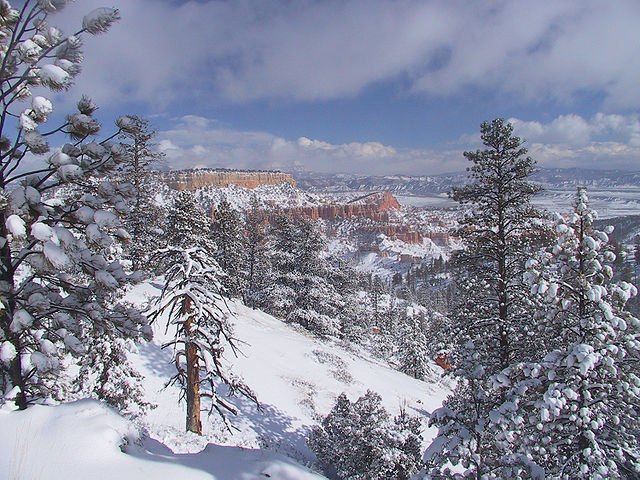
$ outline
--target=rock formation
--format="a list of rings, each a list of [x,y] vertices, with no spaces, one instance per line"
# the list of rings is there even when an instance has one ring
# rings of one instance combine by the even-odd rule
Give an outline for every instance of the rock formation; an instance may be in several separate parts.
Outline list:
[[[251,189],[258,187],[260,185],[276,185],[285,182],[289,183],[295,186],[296,183],[291,174],[273,171],[252,171],[205,169],[192,169],[190,170],[185,170],[165,172],[160,175],[160,179],[170,187],[176,190],[194,190],[209,186],[224,187],[232,184]]]
[[[332,204],[307,207],[283,208],[284,213],[293,217],[303,217],[313,219],[321,219],[330,221],[339,219],[362,218],[366,218],[378,222],[389,223],[389,215],[388,210],[394,208],[400,208],[400,205],[395,198],[390,192],[377,192],[351,201],[345,204]]]

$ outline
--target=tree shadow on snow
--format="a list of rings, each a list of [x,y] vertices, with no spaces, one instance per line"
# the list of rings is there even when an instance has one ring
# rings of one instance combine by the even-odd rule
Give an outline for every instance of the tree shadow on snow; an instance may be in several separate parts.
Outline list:
[[[311,465],[315,457],[306,444],[309,427],[297,424],[294,418],[288,416],[272,405],[261,403],[260,410],[248,399],[236,396],[227,396],[226,387],[220,387],[217,393],[233,403],[238,411],[238,415],[228,417],[231,423],[245,429],[253,429],[260,439],[260,449],[253,449],[209,444],[200,453],[176,454],[168,447],[156,439],[146,438],[139,444],[131,444],[126,449],[126,453],[143,460],[178,465],[200,471],[211,475],[217,480],[236,480],[240,478],[251,478],[298,479],[301,472],[312,472],[301,465]],[[202,421],[206,421],[206,415],[204,411]]]
[[[145,367],[149,369],[153,374],[163,378],[169,379],[177,372],[172,358],[172,352],[168,350],[162,350],[161,347],[153,342],[145,342],[137,345],[140,357]]]
[[[229,418],[231,423],[253,430],[258,436],[261,448],[280,453],[295,459],[299,462],[309,465],[316,459],[306,443],[306,439],[310,431],[311,426],[303,425],[274,406],[269,404],[261,403],[259,411],[253,402],[246,398],[237,396],[227,396],[228,391],[226,386],[220,386],[217,390],[218,394],[231,401],[237,409],[238,414]]]
[[[236,480],[240,478],[268,478],[289,479],[300,478],[295,474],[308,471],[303,467],[299,466],[293,461],[281,455],[263,450],[208,444],[202,452],[190,454],[176,454],[158,440],[148,438],[140,445],[132,445],[127,448],[126,453],[142,460],[177,465],[195,470],[209,474],[217,480]]]

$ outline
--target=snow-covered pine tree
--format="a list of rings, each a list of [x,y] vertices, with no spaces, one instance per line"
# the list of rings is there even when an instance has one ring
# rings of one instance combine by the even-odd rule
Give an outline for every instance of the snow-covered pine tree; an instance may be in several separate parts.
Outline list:
[[[225,369],[221,358],[226,348],[234,355],[237,349],[229,318],[230,312],[226,303],[220,278],[224,274],[211,254],[211,243],[205,214],[196,204],[191,192],[183,191],[177,197],[169,213],[169,219],[171,238],[169,246],[156,252],[166,269],[165,283],[160,297],[156,299],[149,315],[153,322],[166,315],[167,328],[174,332],[173,338],[162,347],[173,350],[176,373],[169,382],[177,384],[182,388],[182,399],[186,399],[186,431],[202,434],[202,426],[200,418],[202,396],[210,400],[210,412],[217,411],[228,427],[226,413],[236,414],[236,408],[219,393],[219,386],[224,385],[230,395],[239,394],[257,402],[255,395],[243,382]]]
[[[400,363],[399,370],[417,379],[423,380],[429,372],[429,357],[428,342],[424,333],[423,320],[424,314],[412,311],[403,316],[399,331],[400,337],[397,342],[399,344],[397,353]]]
[[[142,383],[143,377],[133,366],[128,358],[128,352],[135,348],[132,342],[120,338],[114,339],[107,338],[96,335],[89,338],[87,346],[87,353],[82,359],[78,376],[74,382],[78,389],[77,395],[82,398],[89,396],[102,400],[122,413],[135,417],[156,406],[144,400],[144,392]]]
[[[264,282],[269,269],[266,252],[266,218],[256,196],[252,196],[250,207],[246,214],[243,239],[244,239],[245,263],[243,270],[245,275],[243,298],[245,304],[254,308],[257,294],[264,286]]]
[[[322,421],[320,426],[314,427],[308,440],[309,445],[328,474],[336,474],[340,480],[385,480],[389,479],[406,480],[416,472],[420,459],[420,420],[408,416],[404,413],[392,421],[381,403],[381,398],[376,392],[369,391],[355,402],[350,402],[344,393],[339,396],[333,409]]]
[[[288,315],[288,320],[300,324],[309,330],[321,335],[336,335],[339,331],[338,317],[344,306],[341,296],[334,286],[328,282],[326,265],[320,257],[321,252],[325,245],[325,239],[314,223],[306,218],[298,218],[295,223],[296,236],[294,240],[296,247],[294,251],[295,267],[293,274],[289,279],[296,294],[295,301],[296,308]]]
[[[243,271],[246,254],[243,239],[243,228],[240,216],[237,210],[233,209],[226,198],[222,198],[214,210],[214,217],[211,230],[212,239],[216,246],[214,257],[219,265],[226,274],[223,278],[222,282],[228,295],[232,297],[240,297],[244,289],[244,283],[246,275]]]
[[[19,409],[23,409],[36,400],[56,393],[62,355],[83,356],[91,335],[132,338],[150,334],[146,320],[139,312],[118,303],[116,292],[129,279],[118,262],[109,256],[109,248],[117,238],[127,238],[116,214],[127,214],[126,198],[131,194],[131,184],[114,185],[101,179],[125,156],[124,148],[112,140],[119,132],[102,141],[94,139],[101,127],[92,115],[98,106],[84,96],[78,103],[78,112],[68,116],[63,124],[46,128],[45,124],[53,109],[50,99],[30,94],[33,87],[58,91],[67,90],[80,70],[82,36],[103,33],[120,17],[115,9],[97,9],[84,17],[81,28],[72,35],[66,35],[49,23],[50,17],[70,2],[64,0],[48,1],[25,0],[15,10],[8,1],[0,1],[0,101],[0,189],[0,373]],[[50,142],[67,135],[70,142],[51,152]],[[41,167],[29,168],[26,159],[42,159]]]
[[[151,128],[148,120],[135,115],[129,115],[121,119],[120,125],[122,130],[121,139],[124,143],[126,150],[125,160],[121,165],[118,172],[118,180],[130,183],[133,187],[133,197],[130,203],[130,212],[124,220],[124,224],[131,238],[125,245],[126,257],[131,260],[133,270],[150,270],[147,264],[149,255],[158,247],[158,242],[162,234],[161,223],[166,214],[163,208],[156,204],[154,197],[156,191],[152,177],[152,167],[165,156],[156,150],[153,140],[157,132]]]
[[[613,230],[601,231],[592,228],[596,213],[589,208],[586,191],[579,188],[573,215],[566,219],[557,214],[555,225],[557,239],[555,245],[529,261],[526,277],[539,306],[535,321],[539,358],[534,361],[520,363],[507,369],[494,379],[496,389],[506,401],[494,414],[503,425],[505,442],[511,443],[526,475],[533,465],[541,478],[576,478],[603,479],[638,478],[640,474],[640,418],[638,409],[640,405],[640,321],[626,310],[625,303],[638,292],[633,285],[623,281],[616,281],[611,266],[616,260],[607,235]]]
[[[189,248],[197,245],[201,246],[213,254],[215,250],[215,246],[212,241],[210,233],[211,223],[209,217],[198,205],[192,192],[183,189],[174,197],[173,202],[167,214],[165,229],[165,236],[164,240],[166,244],[175,247]]]
[[[388,322],[383,322],[384,313],[384,308],[382,305],[382,298],[381,298],[386,291],[385,286],[381,278],[375,274],[370,277],[370,284],[368,290],[369,302],[371,307],[372,323],[378,329],[382,331]]]
[[[534,350],[527,324],[529,320],[528,293],[523,281],[524,262],[533,243],[539,240],[544,230],[535,223],[539,215],[529,201],[541,189],[527,180],[534,170],[534,164],[519,138],[513,135],[513,126],[499,119],[481,124],[481,138],[487,149],[463,153],[472,164],[469,168],[470,182],[462,187],[453,189],[452,198],[469,209],[461,223],[460,233],[465,242],[465,248],[457,255],[460,304],[451,313],[453,329],[450,333],[453,344],[447,360],[453,365],[448,371],[458,378],[457,386],[440,410],[433,413],[432,424],[441,428],[428,453],[433,472],[439,472],[449,463],[462,466],[468,474],[488,478],[499,476],[504,453],[496,441],[496,433],[488,415],[502,400],[489,395],[490,378],[514,363],[529,357]]]
[[[312,222],[304,218],[292,219],[284,215],[278,215],[273,221],[268,243],[268,258],[271,269],[266,287],[259,295],[260,306],[271,313],[284,318],[291,322],[295,322],[320,335],[332,335],[340,332],[337,319],[344,304],[341,296],[334,286],[328,281],[326,268],[320,255],[324,245],[324,238]]]

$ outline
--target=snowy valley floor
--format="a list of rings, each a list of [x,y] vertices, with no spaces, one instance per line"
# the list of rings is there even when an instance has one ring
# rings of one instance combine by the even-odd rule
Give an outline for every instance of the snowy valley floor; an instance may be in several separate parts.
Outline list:
[[[239,480],[274,478],[286,480],[324,478],[301,465],[312,466],[314,457],[304,442],[309,429],[328,413],[340,393],[345,392],[352,401],[370,389],[379,393],[387,410],[396,415],[402,406],[408,413],[423,417],[425,447],[436,432],[425,428],[429,413],[440,406],[449,391],[448,386],[435,379],[433,383],[418,381],[392,369],[360,348],[348,348],[332,340],[321,340],[259,311],[250,309],[238,303],[231,303],[230,308],[235,312],[235,336],[242,340],[240,356],[227,359],[237,374],[255,391],[261,404],[261,412],[249,401],[234,399],[240,413],[230,421],[240,429],[231,435],[216,416],[203,415],[203,437],[184,432],[185,405],[178,402],[179,392],[175,387],[164,387],[174,368],[170,361],[171,353],[159,347],[167,336],[162,325],[156,325],[154,342],[141,345],[129,356],[145,379],[146,400],[158,406],[137,421],[146,433],[142,435],[139,428],[96,401],[84,400],[58,406],[35,406],[23,412],[0,410],[0,479],[47,479],[68,478],[129,480],[142,478],[167,479],[173,478]],[[159,292],[151,283],[145,283],[130,291],[128,299],[139,304]],[[435,366],[433,378],[437,379],[440,373]]]

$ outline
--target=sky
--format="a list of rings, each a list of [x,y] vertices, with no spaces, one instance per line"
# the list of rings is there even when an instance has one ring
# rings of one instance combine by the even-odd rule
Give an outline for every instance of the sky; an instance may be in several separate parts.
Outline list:
[[[479,130],[481,122],[499,117],[509,120],[539,166],[640,170],[640,3],[636,0],[541,0],[535,1],[431,0],[191,0],[84,0],[75,2],[49,21],[71,34],[90,10],[101,6],[118,7],[122,19],[106,34],[86,39],[83,71],[70,91],[53,98],[57,109],[71,109],[76,98],[86,93],[100,105],[99,116],[106,127],[119,115],[135,114],[148,118],[158,131],[156,139],[169,168],[213,167],[294,170],[348,173],[426,175],[464,170],[468,162],[461,153],[480,148]]]

